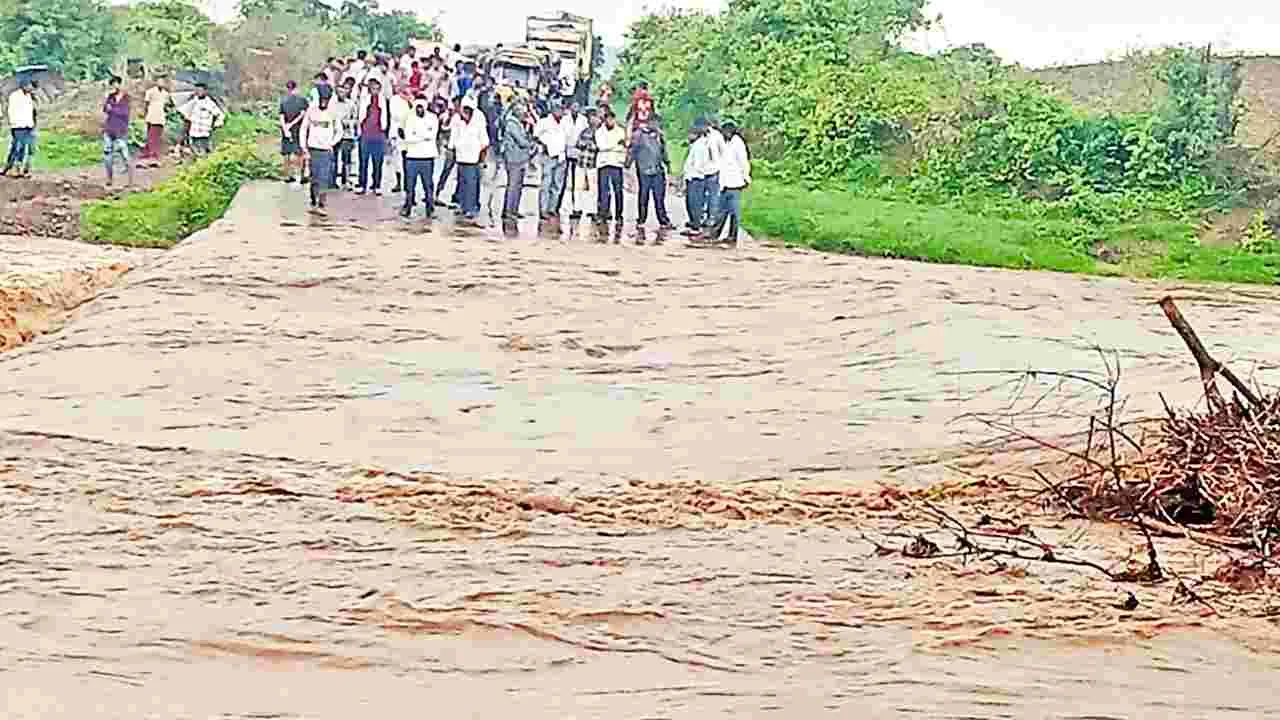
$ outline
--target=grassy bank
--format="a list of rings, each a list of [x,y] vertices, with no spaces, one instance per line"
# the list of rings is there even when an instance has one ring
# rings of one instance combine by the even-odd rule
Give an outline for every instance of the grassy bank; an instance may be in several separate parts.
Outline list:
[[[999,212],[975,210],[972,203],[927,204],[903,199],[885,199],[850,190],[809,190],[792,183],[760,177],[747,194],[743,225],[753,234],[823,251],[978,266],[1208,281],[1274,283],[1280,275],[1280,254],[1273,250],[1251,252],[1235,247],[1207,247],[1196,241],[1196,227],[1190,220],[1151,215],[1123,222],[1095,222],[1083,230],[1079,220],[1055,219],[1053,213],[1028,201],[999,207]]]
[[[243,142],[226,145],[208,157],[200,159],[151,191],[131,194],[119,198],[88,203],[82,209],[81,236],[87,242],[138,247],[168,248],[195,232],[207,227],[224,214],[241,185],[251,180],[277,176],[280,168],[276,160],[263,158],[255,144]]]

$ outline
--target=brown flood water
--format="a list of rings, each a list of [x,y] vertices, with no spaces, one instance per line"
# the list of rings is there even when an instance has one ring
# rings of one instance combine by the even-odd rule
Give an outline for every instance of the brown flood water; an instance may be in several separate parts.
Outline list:
[[[0,697],[6,718],[343,718],[428,712],[441,717],[613,718],[868,717],[1255,718],[1280,713],[1271,691],[1277,634],[1264,621],[1207,619],[1168,606],[1169,587],[1138,589],[1140,611],[1115,609],[1123,590],[1061,567],[1006,569],[877,558],[862,532],[889,533],[904,523],[874,483],[916,486],[982,465],[968,446],[991,433],[955,417],[1008,406],[1009,390],[963,370],[1098,367],[1095,344],[1119,351],[1134,413],[1158,409],[1157,389],[1175,402],[1195,400],[1194,367],[1151,303],[1169,288],[1125,281],[876,261],[747,246],[734,252],[687,249],[679,238],[598,237],[584,226],[562,234],[453,229],[451,222],[405,225],[377,200],[336,197],[329,219],[308,218],[304,193],[270,184],[243,191],[226,219],[132,274],[61,332],[1,357],[0,412]],[[1207,339],[1240,372],[1271,370],[1278,359],[1276,293],[1263,289],[1171,288]],[[1113,528],[1093,528],[1078,553],[1111,561],[1134,541]],[[1075,416],[1039,417],[1040,431],[1076,430]],[[1080,409],[1088,400],[1064,396],[1056,407]]]

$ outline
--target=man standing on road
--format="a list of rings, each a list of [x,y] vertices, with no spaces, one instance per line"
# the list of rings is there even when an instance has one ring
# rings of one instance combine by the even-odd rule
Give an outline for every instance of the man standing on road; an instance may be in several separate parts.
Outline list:
[[[688,220],[684,234],[691,235],[698,233],[706,221],[706,198],[708,177],[712,170],[710,157],[709,142],[706,136],[706,127],[700,119],[689,128],[688,147],[683,173],[685,184],[685,195]]]
[[[359,188],[356,193],[363,195],[371,188],[375,197],[382,194],[381,187],[387,137],[390,126],[391,111],[389,100],[382,92],[381,81],[372,77],[367,84],[367,88],[361,97],[359,115],[360,136],[359,151]]]
[[[548,115],[542,118],[535,127],[534,134],[541,146],[544,153],[539,199],[540,217],[544,220],[558,219],[565,185],[568,137],[559,105],[553,105]]]
[[[401,86],[390,100],[391,122],[387,140],[386,159],[391,166],[396,180],[391,193],[400,193],[403,188],[404,164],[405,158],[400,142],[399,130],[413,113],[413,98],[406,86]]]
[[[225,114],[219,105],[208,94],[207,85],[201,83],[196,85],[196,94],[178,111],[189,122],[188,139],[193,153],[206,155],[212,152],[212,134],[214,129],[223,125]]]
[[[438,155],[438,143],[439,120],[435,114],[428,111],[426,99],[419,98],[415,101],[413,113],[405,122],[399,132],[405,158],[404,162],[405,194],[401,215],[408,219],[411,215],[415,204],[417,187],[420,179],[424,190],[425,215],[428,219],[434,217],[435,199],[434,171],[435,160]]]
[[[279,122],[281,133],[281,153],[283,160],[285,174],[284,183],[295,183],[294,166],[298,167],[301,174],[305,176],[305,163],[301,160],[302,150],[300,137],[301,125],[309,104],[307,98],[299,95],[296,81],[290,80],[286,83],[286,94],[281,100],[279,106]],[[305,177],[300,179],[305,182]]]
[[[113,75],[109,81],[110,91],[104,102],[103,149],[104,165],[107,187],[112,186],[114,181],[114,161],[116,154],[120,156],[127,173],[127,181],[130,188],[134,182],[134,172],[129,153],[128,141],[130,114],[130,104],[128,95],[123,91],[121,78]]]
[[[720,168],[722,188],[714,224],[702,239],[715,243],[736,245],[739,237],[739,227],[741,216],[741,195],[751,184],[751,168],[749,151],[734,122],[726,121],[722,127],[722,133],[726,143],[725,153],[721,160]],[[720,239],[727,221],[729,225],[729,234],[724,240]]]
[[[488,133],[483,117],[477,112],[474,97],[464,97],[460,109],[459,121],[452,134],[451,143],[455,152],[458,166],[458,179],[463,220],[462,224],[478,226],[481,166],[484,161],[488,145]]]
[[[301,126],[300,137],[304,151],[309,158],[312,169],[312,176],[309,190],[312,210],[323,214],[326,206],[325,197],[332,180],[330,176],[333,166],[333,152],[341,134],[341,121],[336,104],[332,102],[332,89],[326,85],[319,89],[317,103],[306,110]]]
[[[708,167],[710,171],[706,178],[704,197],[704,209],[702,214],[704,227],[715,221],[720,206],[721,184],[721,169],[726,149],[725,137],[719,122],[714,116],[707,120],[708,128],[706,134],[708,154]]]
[[[8,98],[7,105],[7,115],[11,133],[11,143],[5,167],[0,176],[8,176],[14,168],[18,168],[18,177],[30,177],[31,155],[35,122],[35,105],[31,85],[24,80]]]
[[[518,218],[525,177],[534,149],[528,121],[528,107],[522,97],[516,97],[506,114],[501,132],[502,139],[501,156],[506,172],[507,182],[502,215],[502,219],[507,222],[515,222]]]
[[[352,171],[352,161],[354,148],[359,138],[359,108],[354,93],[355,79],[347,77],[338,89],[336,103],[341,125],[341,136],[335,152],[335,160],[339,165],[338,171],[335,175],[343,189],[350,190],[354,181],[354,175]]]
[[[627,132],[617,122],[616,115],[610,110],[606,110],[603,124],[595,132],[595,142],[597,151],[598,183],[598,205],[597,222],[603,224],[609,221],[611,203],[615,209],[614,220],[619,223],[623,222],[624,205],[623,186],[623,169],[627,159]]]
[[[158,166],[160,157],[164,154],[166,111],[172,101],[172,97],[169,91],[167,78],[158,77],[152,87],[148,89],[144,97],[145,111],[145,120],[147,128],[146,143],[140,155],[140,160],[149,162],[152,167]]]
[[[577,204],[578,177],[582,152],[579,148],[579,142],[583,132],[587,129],[589,124],[587,118],[581,113],[578,103],[574,102],[570,106],[569,111],[561,121],[563,126],[567,143],[566,154],[566,169],[567,189],[570,195],[572,208],[571,219],[578,219],[582,214]],[[558,210],[562,203],[557,203]],[[586,189],[589,190],[589,184]]]
[[[672,227],[665,204],[666,170],[670,163],[664,137],[652,120],[640,120],[638,128],[632,136],[628,149],[627,166],[635,165],[639,189],[639,204],[637,220],[637,227],[642,229],[647,220],[649,200],[652,196],[658,221],[661,229],[668,230]]]

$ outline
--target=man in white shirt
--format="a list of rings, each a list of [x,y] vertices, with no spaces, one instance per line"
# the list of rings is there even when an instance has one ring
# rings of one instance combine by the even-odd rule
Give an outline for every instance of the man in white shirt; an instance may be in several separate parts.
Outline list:
[[[427,109],[427,100],[420,98],[415,101],[412,113],[397,131],[404,156],[404,186],[405,198],[401,213],[402,217],[410,217],[416,201],[416,191],[420,179],[423,186],[426,218],[434,217],[435,199],[435,185],[434,181],[435,161],[438,155],[439,117]]]
[[[711,242],[737,246],[741,213],[741,195],[751,184],[751,167],[749,151],[736,126],[732,121],[726,121],[722,127],[722,135],[725,141],[724,155],[720,159],[720,182],[721,186],[719,204],[714,224],[703,238]],[[726,221],[729,225],[729,234],[724,240],[720,240]]]
[[[701,121],[697,121],[689,130],[689,144],[684,167],[684,178],[686,185],[686,206],[688,217],[686,234],[696,234],[707,221],[707,209],[706,204],[707,186],[711,172],[715,169],[712,165],[710,154],[710,143],[706,127]]]
[[[478,225],[481,165],[484,161],[489,142],[487,125],[482,114],[477,111],[477,103],[473,97],[468,96],[463,98],[458,121],[451,133],[450,142],[455,154],[458,170],[459,193],[463,224]]]
[[[708,177],[705,190],[705,215],[704,226],[714,221],[719,208],[721,190],[720,173],[720,166],[725,153],[726,144],[720,123],[715,117],[707,118],[708,129],[706,134],[712,171]]]
[[[598,207],[596,221],[602,224],[610,220],[610,204],[614,205],[616,211],[613,219],[619,223],[623,222],[624,201],[623,190],[623,170],[627,157],[627,132],[617,121],[616,114],[607,109],[603,123],[596,131],[595,136],[597,151]]]
[[[152,87],[144,94],[145,112],[145,121],[147,129],[146,142],[139,159],[153,167],[158,166],[160,157],[164,154],[164,131],[166,123],[166,111],[173,98],[169,91],[167,78],[158,77]]]
[[[399,59],[399,69],[402,76],[408,78],[412,71],[412,65],[416,57],[416,48],[411,45],[407,45]]]
[[[225,119],[225,113],[213,98],[208,95],[207,86],[202,83],[196,85],[195,95],[178,111],[188,122],[187,138],[194,153],[207,155],[212,152],[212,138],[213,130],[222,126]]]
[[[574,102],[570,105],[569,112],[565,114],[561,122],[565,132],[567,145],[566,156],[566,165],[567,189],[570,195],[572,209],[570,219],[576,219],[582,216],[577,204],[578,177],[581,161],[581,150],[577,147],[582,134],[589,128],[589,122],[585,115],[581,113],[578,103]],[[585,190],[590,191],[589,183],[583,173],[583,185]]]
[[[558,219],[565,184],[567,144],[568,140],[566,130],[562,123],[562,112],[558,106],[553,106],[550,112],[536,123],[533,134],[540,144],[543,154],[541,184],[539,198],[540,215],[543,220]]]
[[[358,88],[363,89],[367,67],[367,51],[361,50],[357,52],[356,59],[349,64],[347,68],[344,80],[348,77],[355,79]]]
[[[386,149],[386,161],[392,165],[396,180],[391,193],[398,193],[402,191],[404,172],[404,154],[400,142],[399,130],[413,113],[413,98],[407,86],[398,90],[389,101],[391,120]]]
[[[310,196],[312,210],[322,214],[325,209],[325,196],[333,180],[331,175],[334,168],[334,149],[342,136],[342,109],[333,99],[333,89],[326,84],[319,88],[317,102],[306,109],[303,118],[300,133],[301,145],[311,164]]]
[[[8,120],[11,132],[11,144],[5,167],[0,176],[8,176],[14,168],[18,168],[18,177],[30,177],[32,150],[34,139],[35,117],[35,105],[33,92],[30,83],[24,80],[8,98],[7,109]]]

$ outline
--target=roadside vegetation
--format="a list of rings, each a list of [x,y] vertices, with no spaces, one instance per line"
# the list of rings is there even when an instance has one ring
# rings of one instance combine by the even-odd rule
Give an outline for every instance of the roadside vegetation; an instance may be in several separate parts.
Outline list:
[[[223,215],[241,186],[251,180],[278,177],[279,165],[276,160],[266,158],[258,146],[249,142],[238,142],[224,146],[205,158],[198,160],[149,192],[135,193],[116,198],[87,203],[82,210],[81,236],[86,242],[153,248],[168,248],[192,234],[207,227]]]
[[[1198,241],[1200,226],[1218,211],[1255,202],[1270,178],[1252,154],[1232,146],[1241,109],[1233,66],[1191,48],[1171,48],[1152,53],[1147,65],[1164,91],[1148,111],[1129,113],[1091,112],[1074,106],[979,45],[927,57],[904,51],[897,43],[904,33],[925,27],[924,0],[857,0],[851,13],[847,0],[800,0],[782,4],[751,0],[733,0],[720,16],[683,12],[650,15],[631,26],[614,83],[622,92],[647,79],[674,141],[696,117],[711,114],[736,120],[745,130],[753,153],[756,181],[746,200],[745,227],[758,234],[824,250],[964,264],[1208,280],[1274,282],[1280,269],[1280,247],[1273,232],[1279,219],[1265,213],[1248,240],[1211,246]]]

